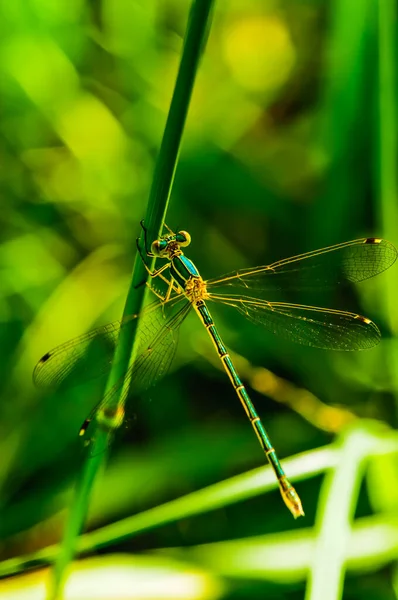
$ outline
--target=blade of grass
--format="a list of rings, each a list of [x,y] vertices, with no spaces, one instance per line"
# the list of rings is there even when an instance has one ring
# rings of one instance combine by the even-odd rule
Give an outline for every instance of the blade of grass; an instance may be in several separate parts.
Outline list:
[[[277,487],[277,483],[269,466],[261,467],[212,485],[120,521],[80,536],[77,545],[77,553],[83,553],[106,547],[113,543],[118,543],[135,535],[179,520],[194,516],[252,498]],[[338,443],[332,445],[300,454],[284,461],[295,480],[303,480],[336,469],[342,461],[342,449]],[[0,564],[0,577],[21,572],[31,566],[36,566],[50,563],[59,550],[55,545],[29,555],[8,560]],[[392,433],[387,435],[384,431],[371,451],[374,456],[394,454],[398,453],[398,434]]]
[[[210,25],[210,18],[213,0],[195,0],[192,5],[186,32],[182,56],[165,129],[156,165],[147,209],[146,226],[150,236],[154,237],[161,231],[169,200],[183,132],[195,78]],[[87,453],[76,488],[75,499],[71,507],[60,552],[57,557],[50,584],[49,598],[53,600],[59,597],[65,576],[65,571],[74,554],[77,540],[86,514],[95,477],[105,455],[109,442],[109,432],[97,428],[91,455]],[[106,394],[126,372],[129,366],[135,359],[134,342],[139,319],[132,319],[127,326],[122,329],[105,392]],[[140,313],[145,300],[146,286],[142,285],[147,279],[147,273],[138,253],[135,260],[131,283],[126,302],[123,316]],[[118,408],[117,403],[113,408],[115,415]],[[120,389],[119,398],[124,390]],[[153,267],[153,260],[149,266]]]
[[[396,168],[398,157],[398,146],[395,133],[397,129],[397,109],[396,38],[397,8],[394,0],[387,0],[377,3],[378,17],[378,86],[377,107],[375,123],[375,141],[376,155],[374,159],[376,188],[375,190],[376,206],[384,237],[390,239],[393,243],[398,244],[398,192],[396,176]],[[382,299],[385,317],[391,332],[396,335],[398,331],[398,321],[396,307],[396,300],[398,293],[398,288],[396,276],[386,275],[383,279]],[[398,378],[396,365],[398,364],[398,348],[396,344],[392,344],[386,358],[394,389],[398,388]]]
[[[217,576],[224,577],[230,580],[245,579],[261,581],[270,581],[286,586],[296,583],[305,582],[316,548],[316,539],[311,528],[287,531],[247,538],[198,545],[151,550],[150,557],[155,566],[168,559],[183,561],[186,570],[191,565],[195,568],[202,568],[209,576]],[[346,569],[352,573],[371,573],[389,565],[398,558],[398,522],[396,511],[357,519],[353,525],[345,552]],[[10,578],[4,581],[4,586],[0,585],[0,598],[9,597],[6,586],[13,581],[23,581],[28,575],[24,573],[21,577]],[[141,561],[142,555],[128,554],[127,560]],[[84,569],[85,562],[93,559],[87,559],[81,564],[76,562],[74,569]],[[123,555],[112,555],[116,563],[123,561]],[[96,559],[105,563],[110,559],[105,555]],[[38,563],[25,566],[35,568],[39,578]]]
[[[375,162],[378,170],[378,175],[377,179],[379,187],[376,196],[379,200],[379,210],[381,223],[384,233],[394,243],[398,244],[398,233],[397,229],[398,217],[398,206],[397,202],[398,194],[396,175],[396,168],[398,152],[397,137],[392,133],[397,131],[397,104],[396,49],[396,28],[397,10],[395,0],[386,0],[377,4],[378,10],[378,34],[379,50],[378,73],[378,107],[376,123],[378,138],[378,142],[375,146],[378,150],[378,155]],[[397,295],[397,290],[395,285],[393,290],[389,290],[387,302],[391,318],[395,311],[395,299]],[[397,322],[395,317],[395,331],[397,328]]]
[[[396,53],[397,9],[395,0],[385,0],[375,4],[377,12],[377,39],[378,51],[376,101],[373,123],[373,156],[374,194],[377,217],[382,235],[398,245],[398,190],[396,176],[396,168],[398,157],[398,146],[396,134],[398,122],[397,113],[398,96],[397,92]],[[394,482],[397,478],[396,461],[388,459],[377,461],[369,471],[368,484],[370,501],[374,510],[385,510],[387,506],[394,505]],[[398,295],[397,275],[392,271],[378,280],[378,300],[382,309],[381,313],[392,335],[396,336],[398,332],[398,320],[396,308],[396,299]],[[395,406],[398,407],[398,397],[396,391],[398,387],[398,346],[395,339],[382,349],[382,360],[386,367],[386,376],[390,381],[389,388],[395,396]],[[386,471],[391,474],[386,478]]]
[[[190,547],[164,548],[157,550],[157,555],[175,558],[209,570],[212,574],[232,579],[242,578],[261,581],[272,581],[286,586],[294,582],[299,583],[305,581],[317,550],[317,541],[311,528],[280,532],[247,538],[202,544]],[[377,570],[389,564],[398,557],[398,520],[395,511],[358,519],[354,523],[344,550],[344,557],[347,570],[367,573]]]
[[[339,455],[340,461],[333,470],[328,473],[323,484],[319,501],[315,529],[317,537],[314,550],[309,580],[305,598],[309,600],[337,600],[342,597],[344,583],[346,552],[347,545],[351,534],[352,523],[367,460],[372,455],[383,445],[383,428],[368,424],[356,426],[340,437],[341,451]]]
[[[270,466],[266,465],[209,486],[104,527],[92,532],[81,535],[77,544],[77,552],[81,553],[99,549],[117,541],[119,542],[132,536],[178,520],[201,514],[242,501],[273,489],[277,489],[277,482]],[[313,451],[307,452],[289,459],[285,459],[284,463],[295,480],[301,480],[318,475],[335,466],[339,461],[337,449],[333,446],[329,446]],[[32,565],[47,564],[52,561],[58,549],[55,545],[26,556],[8,560],[0,564],[0,576],[4,576],[21,571]],[[398,451],[398,443],[394,450]]]
[[[319,143],[329,162],[325,182],[324,191],[314,205],[311,220],[307,225],[311,238],[307,236],[309,246],[319,247],[335,238],[348,239],[352,229],[352,215],[363,211],[363,202],[366,178],[362,175],[358,176],[355,167],[356,161],[362,158],[364,123],[368,119],[367,110],[367,103],[363,101],[366,91],[367,76],[369,71],[367,58],[369,31],[374,20],[371,1],[347,2],[343,0],[336,0],[330,13],[330,29],[326,43],[326,62],[325,81],[321,98],[319,126]],[[329,218],[324,218],[325,212]]]

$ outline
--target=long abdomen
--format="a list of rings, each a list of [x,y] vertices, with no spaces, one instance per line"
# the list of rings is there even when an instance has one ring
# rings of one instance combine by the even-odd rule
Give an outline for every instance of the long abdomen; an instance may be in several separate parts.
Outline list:
[[[277,477],[283,499],[295,518],[304,514],[299,496],[291,485],[284,472],[273,447],[270,439],[258,415],[245,387],[242,383],[229,355],[217,330],[208,308],[202,299],[192,304],[203,324],[206,328],[211,338],[223,365],[254,429],[258,439]]]

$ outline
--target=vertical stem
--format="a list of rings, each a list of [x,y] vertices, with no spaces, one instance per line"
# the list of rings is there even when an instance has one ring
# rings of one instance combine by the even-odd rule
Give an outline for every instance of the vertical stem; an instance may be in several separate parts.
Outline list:
[[[395,0],[378,0],[378,39],[379,45],[378,80],[378,117],[377,121],[379,138],[378,142],[379,153],[377,162],[378,172],[378,183],[379,211],[383,234],[389,239],[397,244],[398,240],[397,224],[398,220],[398,196],[396,167],[398,155],[397,133],[396,54],[397,13]],[[395,290],[387,290],[387,308],[390,320],[395,312],[396,298]]]
[[[397,89],[396,60],[397,10],[395,0],[377,0],[378,16],[378,49],[379,53],[378,70],[378,84],[376,132],[378,137],[375,147],[379,150],[375,161],[377,186],[375,195],[378,200],[378,215],[384,237],[398,245],[398,192],[396,168],[398,156],[397,129]],[[396,301],[398,290],[395,276],[389,274],[384,277],[381,295],[385,317],[392,335],[398,335],[398,320],[396,308]],[[396,344],[390,344],[385,355],[386,362],[392,388],[396,390],[398,385],[398,349]],[[398,406],[398,395],[395,394],[396,411]]]
[[[209,30],[211,13],[214,0],[194,0],[189,17],[179,69],[158,157],[156,162],[145,221],[150,236],[155,237],[161,230],[167,209],[179,154],[180,146],[196,74]],[[98,427],[93,445],[92,456],[87,455],[76,488],[75,498],[68,517],[61,548],[56,560],[50,583],[48,598],[54,600],[60,597],[65,576],[65,571],[75,552],[76,542],[85,518],[95,477],[109,443],[109,434]],[[111,371],[106,386],[105,394],[123,377],[135,358],[134,343],[139,319],[132,319],[122,328]],[[145,298],[146,286],[141,285],[147,278],[147,273],[138,255],[136,255],[131,283],[124,310],[124,316],[141,313]],[[115,412],[123,389],[122,385],[113,408]]]

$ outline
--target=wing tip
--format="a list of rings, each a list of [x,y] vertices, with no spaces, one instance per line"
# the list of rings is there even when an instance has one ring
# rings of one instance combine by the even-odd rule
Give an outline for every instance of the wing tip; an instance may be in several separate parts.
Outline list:
[[[47,352],[47,353],[43,355],[37,363],[33,371],[32,376],[33,383],[38,387],[40,387],[41,383],[39,379],[40,372],[42,368],[48,361],[51,357],[52,353],[51,352]]]
[[[49,360],[52,354],[51,352],[48,352],[42,356],[38,362],[35,368],[35,370],[38,369]]]
[[[371,244],[376,245],[374,244],[379,244],[384,241],[382,238],[378,238],[370,237],[364,240],[364,244]]]

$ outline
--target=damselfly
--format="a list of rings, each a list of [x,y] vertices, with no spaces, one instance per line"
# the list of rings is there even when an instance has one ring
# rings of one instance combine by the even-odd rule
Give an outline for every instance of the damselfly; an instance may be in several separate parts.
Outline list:
[[[184,231],[175,233],[166,227],[167,233],[154,241],[148,250],[145,227],[145,245],[146,255],[167,261],[152,273],[147,266],[138,243],[138,248],[151,279],[163,282],[164,291],[160,293],[152,282],[149,287],[157,297],[140,315],[136,358],[125,375],[93,410],[82,426],[80,434],[84,435],[93,418],[110,429],[119,425],[122,419],[114,413],[115,398],[123,384],[119,405],[125,405],[129,388],[136,392],[153,385],[168,371],[176,349],[178,329],[192,308],[196,313],[207,331],[236,393],[243,406],[268,460],[275,473],[283,499],[295,518],[304,514],[299,496],[286,476],[268,435],[236,370],[211,316],[207,302],[217,302],[231,306],[253,322],[292,341],[317,348],[341,350],[358,350],[371,348],[380,341],[380,331],[370,319],[354,313],[318,307],[271,301],[261,297],[274,292],[308,291],[333,287],[347,281],[360,282],[384,271],[394,263],[398,253],[393,245],[381,238],[365,238],[339,244],[275,262],[267,266],[239,270],[207,281],[203,280],[193,262],[184,255],[182,249],[190,244],[190,235]],[[88,368],[87,377],[107,372],[110,368],[120,329],[126,324],[126,320],[106,325],[59,346],[42,357],[34,371],[34,382],[40,386],[61,384],[84,359],[87,348],[105,343],[104,360]]]

